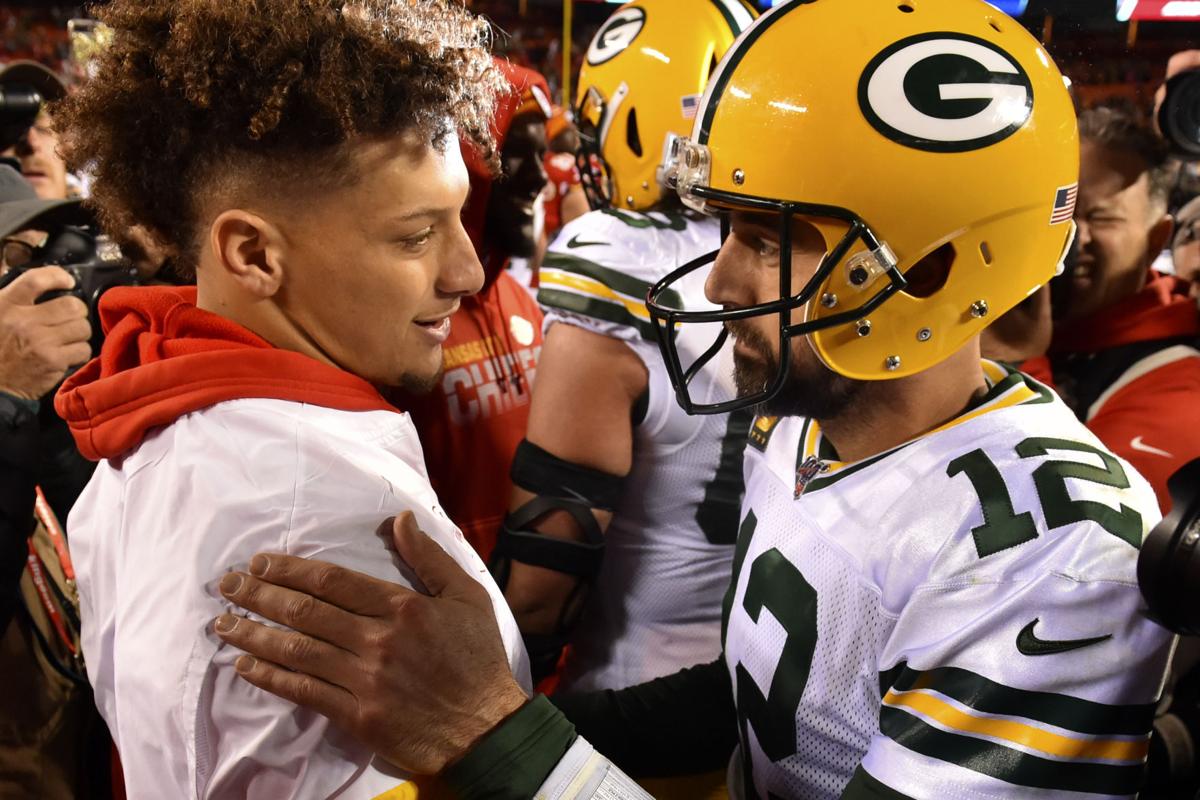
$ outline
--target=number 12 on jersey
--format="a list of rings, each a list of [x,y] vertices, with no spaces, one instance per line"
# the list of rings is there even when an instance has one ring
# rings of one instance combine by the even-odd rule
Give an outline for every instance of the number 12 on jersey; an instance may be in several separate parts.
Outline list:
[[[1103,467],[1066,460],[1048,460],[1034,470],[1033,478],[1048,528],[1052,530],[1072,523],[1091,521],[1136,548],[1140,547],[1143,528],[1141,514],[1124,504],[1117,510],[1096,501],[1071,499],[1065,481],[1070,478],[1121,489],[1129,488],[1130,484],[1122,465],[1110,454],[1089,444],[1057,438],[1036,437],[1023,440],[1014,450],[1021,459],[1048,455],[1051,450],[1084,453],[1098,457]],[[953,460],[947,467],[947,475],[952,478],[963,472],[979,496],[985,523],[972,530],[978,556],[982,558],[1034,539],[1038,534],[1031,511],[1016,511],[1009,491],[998,468],[982,449],[975,449]]]

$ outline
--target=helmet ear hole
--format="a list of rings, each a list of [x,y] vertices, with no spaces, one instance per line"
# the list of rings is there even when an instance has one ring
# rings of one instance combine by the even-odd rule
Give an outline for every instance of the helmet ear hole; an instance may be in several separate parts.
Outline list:
[[[908,295],[919,298],[928,298],[941,289],[947,282],[956,253],[951,243],[946,243],[925,256],[906,272],[904,276],[908,284],[904,291]]]
[[[636,108],[631,108],[627,120],[627,127],[626,131],[627,143],[631,151],[639,158],[643,156],[643,151],[637,123],[637,119]]]

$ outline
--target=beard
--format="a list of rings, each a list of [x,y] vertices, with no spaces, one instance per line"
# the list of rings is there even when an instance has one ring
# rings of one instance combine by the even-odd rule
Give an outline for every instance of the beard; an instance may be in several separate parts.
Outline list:
[[[822,420],[835,419],[845,413],[856,401],[870,383],[841,376],[821,363],[806,341],[797,338],[798,348],[788,350],[789,366],[781,391],[754,406],[756,413],[766,416],[799,416]],[[743,320],[726,322],[727,329],[745,348],[754,351],[754,358],[734,352],[734,378],[739,398],[767,391],[779,371],[779,356],[773,355],[768,340]]]
[[[375,387],[388,402],[403,409],[405,396],[419,396],[428,394],[435,388],[441,384],[445,368],[439,368],[436,373],[425,375],[410,373],[403,374],[395,384],[376,384]]]

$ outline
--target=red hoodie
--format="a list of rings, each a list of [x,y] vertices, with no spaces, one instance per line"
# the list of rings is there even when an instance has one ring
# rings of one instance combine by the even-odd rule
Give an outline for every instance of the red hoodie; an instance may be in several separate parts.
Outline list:
[[[450,338],[443,345],[445,374],[441,385],[426,396],[404,396],[404,407],[410,412],[424,448],[430,480],[447,513],[482,557],[487,560],[508,507],[511,490],[509,470],[516,447],[524,437],[528,421],[530,389],[542,345],[542,312],[530,293],[505,271],[510,256],[484,241],[484,228],[493,177],[471,147],[463,146],[473,192],[462,217],[485,269],[485,286],[476,296],[464,298],[459,311],[452,318]],[[498,149],[502,147],[512,119],[536,91],[548,98],[547,82],[539,73],[496,59],[514,90],[499,100],[492,125]]]
[[[231,320],[196,308],[196,287],[115,288],[106,293],[100,306],[101,322],[107,333],[101,354],[68,378],[55,397],[55,409],[66,421],[82,454],[89,459],[115,458],[138,445],[150,429],[170,424],[183,415],[229,399],[264,398],[297,401],[347,411],[394,410],[367,381],[304,355],[277,348]]]
[[[1174,276],[1152,273],[1143,291],[1095,314],[1057,329],[1050,352],[1056,383],[1087,375],[1097,365],[1087,357],[1127,345],[1175,339],[1184,340],[1139,358],[1117,375],[1087,407],[1076,409],[1088,428],[1115,453],[1128,460],[1153,486],[1164,514],[1171,505],[1165,482],[1180,466],[1200,456],[1200,352],[1193,346],[1200,337],[1200,320],[1195,301],[1188,296],[1189,283]]]

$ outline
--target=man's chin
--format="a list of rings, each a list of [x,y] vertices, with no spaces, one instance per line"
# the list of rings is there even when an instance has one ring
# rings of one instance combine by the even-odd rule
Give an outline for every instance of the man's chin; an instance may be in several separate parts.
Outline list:
[[[402,395],[417,396],[429,394],[435,388],[441,384],[444,370],[439,368],[436,372],[423,374],[409,372],[402,375],[395,383],[376,386],[384,398],[396,405],[395,398]]]
[[[810,369],[793,361],[780,391],[756,403],[753,411],[762,416],[793,416],[810,417],[820,420],[838,417],[851,407],[866,384],[843,377],[824,367]],[[765,393],[775,383],[778,367],[777,363],[750,358],[739,358],[735,356],[735,383],[738,397],[749,397]]]

